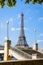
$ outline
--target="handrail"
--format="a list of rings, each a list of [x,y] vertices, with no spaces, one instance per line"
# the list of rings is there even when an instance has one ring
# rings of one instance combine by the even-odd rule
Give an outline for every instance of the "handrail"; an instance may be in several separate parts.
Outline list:
[[[19,49],[14,47],[13,49],[11,46],[10,50],[11,49],[15,51],[19,54],[28,59],[30,58],[31,60],[32,56],[31,55]]]

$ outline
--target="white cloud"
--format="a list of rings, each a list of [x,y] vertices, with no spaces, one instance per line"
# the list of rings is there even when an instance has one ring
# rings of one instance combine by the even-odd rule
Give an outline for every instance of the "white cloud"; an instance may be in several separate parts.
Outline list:
[[[6,24],[9,23],[10,24],[11,23],[13,25],[14,18],[8,18],[10,19],[6,20]]]
[[[16,30],[20,30],[20,28],[16,28]]]
[[[10,22],[14,22],[12,21],[15,19],[11,18],[9,20]]]
[[[37,43],[42,42],[43,42],[43,40],[37,40]]]
[[[28,30],[28,28],[24,27],[24,30]]]
[[[7,37],[4,37],[4,40],[7,40]]]
[[[43,33],[42,33],[38,36],[43,36]]]
[[[14,20],[14,18],[10,18],[5,22],[10,21],[8,22],[13,22]]]
[[[20,14],[18,14],[18,18],[20,18]]]
[[[39,21],[43,21],[43,17],[39,17],[38,19]]]
[[[14,30],[19,31],[20,31],[21,28],[16,28],[12,27],[11,30],[12,31],[16,31]],[[28,30],[29,29],[24,27],[24,30]]]
[[[11,31],[15,31],[15,28],[13,27],[12,26]]]
[[[28,30],[28,28],[24,27],[24,30]],[[20,28],[16,28],[16,30],[20,30]]]

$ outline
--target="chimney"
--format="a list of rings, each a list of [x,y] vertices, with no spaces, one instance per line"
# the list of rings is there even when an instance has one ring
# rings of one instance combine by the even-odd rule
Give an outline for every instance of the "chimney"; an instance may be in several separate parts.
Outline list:
[[[35,43],[33,46],[33,50],[36,50],[37,52],[38,48],[38,43]]]

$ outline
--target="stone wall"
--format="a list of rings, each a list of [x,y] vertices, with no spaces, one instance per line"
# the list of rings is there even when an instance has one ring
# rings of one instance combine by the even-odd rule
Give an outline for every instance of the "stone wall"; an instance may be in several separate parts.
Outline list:
[[[26,60],[14,61],[6,61],[8,62],[2,61],[0,63],[0,65],[43,65],[43,59],[39,59],[35,60]]]

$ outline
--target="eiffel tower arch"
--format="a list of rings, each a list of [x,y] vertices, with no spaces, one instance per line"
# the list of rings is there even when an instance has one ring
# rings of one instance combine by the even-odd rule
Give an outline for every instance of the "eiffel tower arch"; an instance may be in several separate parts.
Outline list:
[[[24,17],[23,13],[19,16],[21,17],[20,26],[20,35],[18,39],[18,41],[16,45],[17,46],[28,46],[26,39],[24,32],[24,22],[23,17]]]

